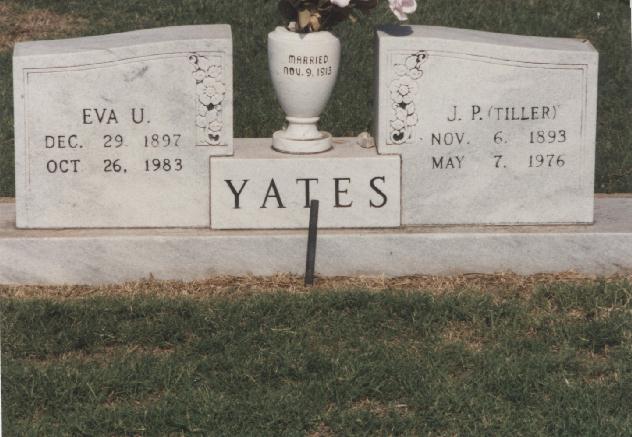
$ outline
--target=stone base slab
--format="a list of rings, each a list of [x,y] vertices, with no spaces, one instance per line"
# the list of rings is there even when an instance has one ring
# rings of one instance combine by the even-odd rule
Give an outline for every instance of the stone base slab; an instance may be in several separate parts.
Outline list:
[[[316,269],[318,274],[325,276],[383,275],[394,276],[423,274],[440,275],[505,272],[510,271],[520,274],[550,273],[572,270],[583,274],[608,275],[632,271],[632,195],[596,197],[595,224],[569,226],[409,227],[398,229],[366,230],[322,230],[319,235]],[[0,202],[0,284],[100,284],[139,280],[151,276],[158,279],[193,280],[215,275],[271,275],[275,273],[304,274],[307,234],[305,230],[263,231],[223,231],[200,229],[19,230],[15,228],[15,205],[11,202]]]

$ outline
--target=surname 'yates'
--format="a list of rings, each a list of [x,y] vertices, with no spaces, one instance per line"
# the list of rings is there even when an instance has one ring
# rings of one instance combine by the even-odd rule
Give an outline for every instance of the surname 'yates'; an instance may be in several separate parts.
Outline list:
[[[255,207],[265,209],[269,207],[282,209],[286,207],[288,194],[280,190],[275,179],[271,178],[268,183],[262,185],[248,184],[252,181],[248,179],[234,180],[226,178],[225,182],[234,199],[233,209],[239,209],[244,208],[242,194],[247,190],[258,190],[261,200]],[[349,192],[352,182],[351,178],[345,177],[343,178],[332,178],[328,184],[333,192],[333,208],[352,208],[354,201]],[[376,176],[369,181],[367,189],[373,194],[373,198],[368,198],[369,208],[382,208],[387,204],[388,198],[383,189],[386,182],[386,176]],[[312,195],[312,189],[323,181],[318,178],[297,178],[295,181],[297,186],[301,187],[304,194],[300,200],[304,200],[304,208],[309,208]],[[251,208],[254,205],[246,205]]]

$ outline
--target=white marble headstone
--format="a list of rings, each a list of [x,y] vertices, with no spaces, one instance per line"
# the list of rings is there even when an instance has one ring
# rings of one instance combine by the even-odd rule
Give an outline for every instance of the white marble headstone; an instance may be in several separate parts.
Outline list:
[[[520,224],[543,223],[592,223],[593,209],[598,53],[587,40],[518,36],[427,26],[386,27],[377,33],[378,54],[375,132],[377,146],[380,154],[400,154],[402,158],[402,223],[406,225],[429,224]]]
[[[151,227],[204,227],[209,225],[209,157],[231,155],[233,151],[232,92],[232,40],[230,27],[226,25],[204,25],[152,29],[119,34],[54,41],[17,43],[14,54],[14,69],[17,227],[26,228]]]
[[[319,212],[318,227],[323,228],[379,228],[400,226],[400,158],[396,156],[379,156],[374,149],[362,149],[354,138],[334,140],[334,149],[324,153],[307,155],[294,155],[273,151],[270,139],[240,139],[236,145],[234,157],[214,157],[210,159],[211,189],[211,228],[216,229],[263,229],[308,228],[310,200],[319,200]]]

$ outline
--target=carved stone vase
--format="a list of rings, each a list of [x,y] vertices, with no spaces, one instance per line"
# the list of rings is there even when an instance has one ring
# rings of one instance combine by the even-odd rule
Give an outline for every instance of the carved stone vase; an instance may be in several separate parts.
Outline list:
[[[339,68],[340,58],[340,41],[332,33],[324,31],[302,34],[290,31],[283,27],[277,27],[268,37],[268,56],[270,73],[277,97],[285,113],[288,124],[285,129],[275,132],[273,136],[273,148],[278,151],[287,153],[302,154],[320,153],[332,148],[332,135],[318,130],[317,122],[329,99],[335,84]]]

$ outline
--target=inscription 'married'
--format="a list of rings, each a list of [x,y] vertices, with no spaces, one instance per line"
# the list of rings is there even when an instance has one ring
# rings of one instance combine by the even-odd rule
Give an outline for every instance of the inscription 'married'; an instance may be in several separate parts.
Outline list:
[[[328,55],[312,56],[305,56],[293,54],[288,55],[287,66],[283,66],[282,71],[283,75],[290,76],[313,78],[332,76],[334,73],[333,66],[332,66]]]

